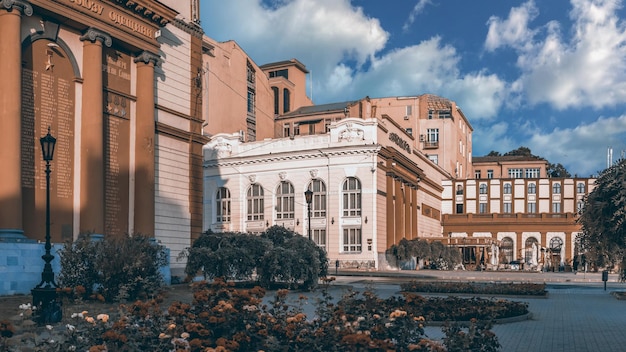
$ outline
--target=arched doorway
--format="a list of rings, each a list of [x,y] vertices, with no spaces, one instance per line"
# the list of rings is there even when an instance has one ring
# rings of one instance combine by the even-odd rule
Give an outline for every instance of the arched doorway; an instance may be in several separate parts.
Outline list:
[[[500,245],[501,252],[500,259],[500,263],[505,264],[507,264],[513,261],[513,240],[509,237],[504,237],[501,242],[501,247]]]
[[[562,258],[561,253],[563,246],[563,240],[559,237],[554,237],[549,241],[550,261],[550,267],[552,271],[555,271],[560,265]]]
[[[530,266],[534,266],[538,265],[538,241],[535,237],[530,237],[526,239],[525,244],[525,252],[524,259],[526,264]]]

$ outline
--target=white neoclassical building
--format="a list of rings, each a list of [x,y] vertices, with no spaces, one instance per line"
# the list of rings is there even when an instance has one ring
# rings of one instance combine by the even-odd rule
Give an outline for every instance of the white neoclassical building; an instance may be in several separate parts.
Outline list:
[[[273,225],[283,226],[306,236],[310,235],[317,244],[325,248],[331,261],[339,260],[342,267],[378,268],[384,261],[384,251],[399,240],[426,236],[441,237],[441,178],[450,178],[447,173],[414,148],[414,138],[387,116],[379,119],[346,118],[332,123],[328,133],[272,139],[243,143],[239,134],[216,134],[204,148],[204,229],[216,232],[232,231],[261,232]],[[313,192],[310,219],[305,194],[308,189]]]

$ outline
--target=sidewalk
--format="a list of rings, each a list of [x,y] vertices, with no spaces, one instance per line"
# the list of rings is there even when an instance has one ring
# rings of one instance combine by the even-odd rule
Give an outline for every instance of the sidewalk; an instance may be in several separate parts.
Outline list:
[[[430,270],[408,271],[387,271],[371,272],[347,270],[340,271],[341,281],[357,283],[368,277],[380,283],[390,284],[393,280],[402,281],[418,279],[492,281],[513,282],[545,282],[548,290],[548,298],[505,298],[516,301],[527,302],[532,316],[531,320],[495,325],[492,329],[502,346],[501,352],[543,352],[560,351],[575,352],[598,351],[626,351],[626,335],[623,330],[626,325],[626,301],[615,298],[610,292],[617,291],[626,291],[626,284],[617,282],[618,274],[610,274],[606,291],[600,273],[543,273],[503,271],[492,272],[464,271],[436,271]],[[427,326],[424,330],[429,338],[440,339],[444,336],[440,328]]]
[[[340,269],[337,272],[333,268],[329,272],[329,276],[358,276],[381,277],[394,277],[421,280],[421,279],[485,281],[521,282],[554,283],[596,283],[603,284],[600,271],[596,273],[586,272],[542,272],[520,271],[471,271],[463,270],[449,271],[431,270],[427,269],[419,270],[384,270]],[[618,274],[609,274],[609,283],[618,283]]]

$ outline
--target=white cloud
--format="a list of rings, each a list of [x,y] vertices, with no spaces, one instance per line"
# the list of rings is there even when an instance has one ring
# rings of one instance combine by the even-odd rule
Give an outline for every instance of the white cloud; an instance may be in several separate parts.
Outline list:
[[[528,138],[525,145],[532,146],[533,154],[541,156],[554,163],[562,163],[572,173],[577,173],[582,177],[596,174],[601,170],[597,166],[605,167],[606,151],[609,146],[614,146],[618,150],[624,147],[624,139],[626,135],[626,114],[617,117],[601,118],[587,124],[582,124],[574,128],[566,129],[555,129],[547,133],[540,133],[536,131]]]
[[[294,57],[303,62],[311,72],[313,91],[309,92],[316,104],[362,98],[367,95],[375,97],[432,93],[454,100],[471,119],[487,119],[495,117],[502,103],[505,83],[493,74],[477,72],[461,75],[459,67],[461,57],[457,53],[454,47],[442,44],[440,37],[433,37],[418,44],[380,53],[386,48],[389,35],[382,27],[378,19],[366,16],[361,8],[352,6],[349,0],[289,0],[273,1],[270,6],[261,5],[260,0],[234,0],[226,2],[203,2],[202,14],[219,10],[220,16],[211,16],[212,22],[202,21],[207,35],[218,40],[235,39],[256,62],[262,64]],[[418,13],[431,0],[421,0],[415,5],[414,14]],[[219,38],[226,33],[228,38]]]
[[[334,72],[337,65],[347,60],[360,66],[366,63],[379,51],[384,48],[389,35],[381,26],[378,19],[368,17],[363,13],[362,8],[352,6],[349,0],[302,0],[276,1],[270,6],[265,6],[258,0],[231,0],[227,1],[212,1],[202,2],[202,13],[219,13],[219,16],[210,16],[211,21],[202,21],[207,35],[221,41],[232,39],[238,42],[258,64],[262,64],[294,57],[303,62],[320,79],[327,78]]]
[[[502,20],[497,17],[493,16],[488,20],[489,29],[485,43],[485,46],[488,51],[492,51],[504,46],[509,46],[521,49],[531,42],[535,32],[529,29],[527,24],[538,16],[538,11],[533,1],[529,1],[521,6],[510,10],[508,19]]]
[[[404,23],[403,28],[404,31],[407,31],[414,22],[416,17],[423,12],[424,8],[428,5],[432,4],[431,0],[419,0],[412,10],[406,22]]]
[[[472,137],[473,143],[473,156],[483,156],[494,150],[503,153],[516,149],[519,145],[512,139],[512,135],[509,130],[509,124],[505,122],[499,122],[489,125],[481,125],[479,129],[475,127]]]
[[[513,85],[519,88],[525,99],[532,105],[547,103],[560,110],[568,108],[588,107],[599,108],[614,106],[626,102],[626,23],[618,16],[618,11],[621,7],[621,1],[611,0],[571,0],[572,9],[569,15],[572,21],[571,36],[568,40],[562,38],[560,25],[555,22],[549,22],[542,28],[533,30],[528,28],[528,22],[536,16],[536,9],[532,1],[511,10],[508,20],[492,17],[489,22],[489,31],[485,44],[486,49],[491,51],[506,46],[513,48],[519,55],[517,63],[522,75]]]

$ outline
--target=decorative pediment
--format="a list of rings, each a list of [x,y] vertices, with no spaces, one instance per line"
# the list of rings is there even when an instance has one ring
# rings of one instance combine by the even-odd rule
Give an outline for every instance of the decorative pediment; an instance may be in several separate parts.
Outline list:
[[[356,127],[354,127],[352,123],[348,123],[347,125],[346,123],[346,129],[340,132],[339,137],[339,141],[345,140],[349,142],[351,142],[354,140],[364,140],[364,130]]]
[[[214,149],[216,150],[218,158],[219,157],[229,157],[232,153],[232,145],[227,142],[224,138],[220,137],[219,137],[216,142]]]

